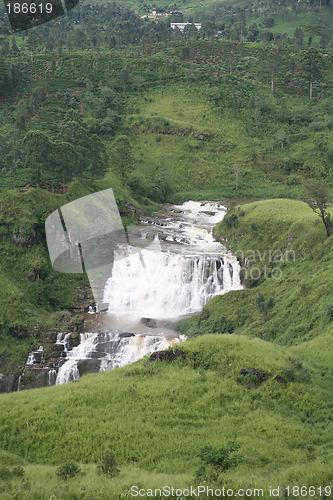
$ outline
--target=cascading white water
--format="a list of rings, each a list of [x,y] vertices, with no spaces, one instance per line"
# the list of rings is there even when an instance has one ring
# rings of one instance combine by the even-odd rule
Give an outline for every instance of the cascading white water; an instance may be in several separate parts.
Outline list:
[[[195,312],[200,311],[208,300],[217,295],[239,287],[239,278],[237,258],[202,255],[193,256],[145,249],[141,251],[141,255],[130,247],[118,249],[112,274],[107,284],[103,300],[109,304],[109,310],[114,314],[140,318],[144,316],[152,318],[165,319],[173,318]]]
[[[30,353],[29,353],[27,361],[26,360],[26,365],[33,365],[37,364],[41,362],[43,358],[43,346],[40,346],[38,350],[37,351],[33,351]]]
[[[228,253],[225,247],[215,240],[212,234],[212,227],[221,220],[226,212],[226,208],[216,203],[187,202],[183,205],[171,207],[168,215],[158,218],[148,219],[141,222],[139,238],[131,245],[121,243],[116,251],[112,274],[106,284],[104,292],[104,302],[109,304],[108,313],[110,320],[117,317],[118,323],[132,321],[131,332],[136,331],[136,326],[141,318],[172,319],[201,310],[208,300],[217,295],[242,288],[240,277],[240,267],[236,257]],[[152,335],[148,328],[144,333],[137,334],[112,330],[81,334],[81,343],[70,351],[68,346],[69,334],[63,339],[59,337],[58,342],[64,345],[66,351],[66,361],[59,369],[56,380],[57,385],[78,379],[81,373],[109,370],[136,361],[151,352],[165,348],[184,339],[183,335],[172,339],[163,333]]]
[[[60,331],[57,335],[57,339],[56,344],[61,345],[63,345],[64,352],[68,352],[70,348],[70,333],[65,334],[65,335],[61,332]]]
[[[80,344],[67,354],[67,362],[60,367],[56,380],[56,385],[60,385],[77,379],[80,375],[80,368],[86,372],[99,372],[113,369],[134,362],[148,354],[157,350],[165,349],[171,345],[180,342],[184,337],[184,335],[170,341],[163,336],[155,335],[137,335],[111,331],[90,333],[81,334],[81,340]]]
[[[207,301],[217,295],[241,288],[240,277],[240,267],[236,257],[230,255],[220,243],[214,240],[212,233],[213,226],[222,219],[226,209],[217,204],[207,204],[203,207],[200,202],[189,202],[174,208],[182,212],[182,219],[172,218],[163,219],[161,226],[163,233],[157,233],[153,243],[147,248],[139,250],[129,245],[121,245],[116,252],[112,275],[105,286],[104,301],[109,304],[109,313],[134,318],[148,317],[162,319],[169,319],[200,311]],[[153,221],[152,225],[158,227],[158,223]],[[150,221],[144,221],[147,225]]]
[[[48,378],[48,386],[52,386],[56,384],[57,374],[57,372],[55,368],[51,368],[48,372],[47,376]]]

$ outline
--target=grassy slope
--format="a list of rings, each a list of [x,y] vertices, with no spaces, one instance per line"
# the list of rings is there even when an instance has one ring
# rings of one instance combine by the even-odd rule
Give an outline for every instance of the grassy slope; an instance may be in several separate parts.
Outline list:
[[[325,144],[331,134],[329,130],[327,136],[316,132],[300,140],[291,136],[296,130],[278,122],[279,101],[271,99],[264,89],[261,96],[271,104],[271,118],[267,123],[263,123],[259,139],[253,136],[252,110],[239,110],[235,116],[229,106],[218,109],[210,99],[212,91],[208,82],[204,81],[193,83],[177,82],[133,96],[128,102],[128,115],[123,123],[124,129],[128,129],[134,148],[138,174],[150,178],[159,170],[165,171],[174,190],[179,193],[177,199],[185,199],[192,196],[198,199],[229,197],[299,197],[302,191],[301,184],[302,176],[312,174],[306,169],[313,168],[316,164],[320,170],[322,165],[318,148],[319,135]],[[272,150],[269,142],[283,129],[289,144],[286,150],[276,144]],[[304,166],[296,170],[288,177],[287,165],[294,160],[304,162]],[[240,87],[251,96],[253,91],[251,84],[243,82]],[[222,91],[230,85],[227,79],[222,79],[216,88]],[[289,98],[290,109],[298,108],[300,99]],[[235,170],[239,170],[239,180],[236,185]],[[306,100],[301,104],[306,107]],[[203,135],[204,140],[197,139]]]
[[[329,387],[318,371],[311,366],[312,383],[294,382],[282,387],[270,378],[259,387],[254,387],[239,375],[240,369],[251,365],[273,374],[283,373],[283,367],[287,365],[290,353],[286,348],[244,337],[214,335],[189,341],[183,346],[188,353],[187,359],[171,365],[164,363],[153,365],[145,361],[108,373],[83,377],[79,382],[66,386],[1,396],[0,422],[3,448],[21,458],[22,464],[59,464],[69,458],[90,464],[98,460],[105,449],[112,449],[121,463],[122,476],[115,481],[102,482],[104,491],[113,492],[115,498],[131,484],[164,485],[167,476],[171,485],[182,486],[193,482],[193,474],[199,464],[196,454],[199,447],[208,444],[218,446],[234,439],[239,443],[243,462],[240,467],[224,476],[224,483],[235,487],[245,485],[267,488],[271,484],[288,484],[300,482],[304,484],[330,484],[332,465],[330,407],[332,402]],[[42,490],[24,498],[45,498],[45,494],[62,492],[64,498],[70,498],[69,492],[64,493],[61,480],[55,481],[55,468],[27,465],[26,470],[27,479],[36,476],[35,469],[41,470],[41,476],[37,481]],[[96,489],[96,473],[91,466],[83,466],[90,474],[79,482],[85,484],[88,491]],[[69,481],[70,490],[78,491],[80,487],[77,481]],[[13,491],[23,489],[25,485],[13,484]],[[307,451],[308,446],[314,446],[314,451]],[[4,494],[1,498],[10,498]]]
[[[228,235],[229,244],[236,248],[256,248],[262,251],[280,234],[279,247],[293,234],[292,245],[300,262],[283,265],[283,278],[279,283],[266,280],[258,289],[233,292],[213,300],[205,308],[212,316],[203,315],[202,326],[207,326],[213,316],[234,314],[230,319],[248,317],[242,328],[235,331],[251,335],[210,335],[191,339],[182,346],[188,353],[185,361],[153,364],[145,360],[108,373],[85,376],[75,384],[0,396],[0,448],[7,451],[3,453],[4,461],[22,462],[27,473],[25,481],[11,480],[11,491],[5,484],[1,498],[8,499],[15,491],[37,500],[51,494],[65,498],[72,498],[84,488],[88,498],[117,498],[134,483],[145,487],[171,485],[180,487],[193,483],[193,473],[200,464],[196,455],[199,447],[207,444],[221,446],[234,439],[239,443],[243,461],[240,467],[223,475],[223,483],[235,488],[245,486],[267,488],[271,485],[294,484],[317,485],[329,484],[333,481],[332,428],[332,325],[322,315],[322,307],[332,296],[328,241],[321,237],[322,229],[306,206],[297,201],[273,200],[243,206],[237,231],[219,227],[219,232]],[[239,375],[240,369],[250,366],[266,371],[270,375],[291,376],[291,357],[299,359],[304,365],[294,370],[295,380],[283,387],[270,378],[258,386]],[[98,460],[105,449],[113,449],[121,465],[121,475],[111,482],[98,477],[92,464]],[[300,317],[307,326],[307,331],[297,339],[298,346],[283,346],[252,337],[256,333],[271,331],[274,318],[276,326],[281,321],[284,336],[274,338],[278,342],[295,342],[291,324],[296,328]],[[69,458],[79,461],[87,474],[83,478],[70,480],[66,491],[61,481],[55,478],[56,465]],[[276,304],[266,320],[259,315],[254,301],[259,289],[266,297],[273,294]],[[27,492],[26,481],[38,483],[38,492]],[[255,234],[249,233],[249,221],[259,226]],[[307,284],[305,296],[299,294],[300,284]],[[284,317],[290,324],[289,339],[285,330]],[[307,322],[310,316],[317,319],[312,329]],[[305,273],[311,265],[315,266],[315,274]],[[307,255],[299,257],[302,247]]]

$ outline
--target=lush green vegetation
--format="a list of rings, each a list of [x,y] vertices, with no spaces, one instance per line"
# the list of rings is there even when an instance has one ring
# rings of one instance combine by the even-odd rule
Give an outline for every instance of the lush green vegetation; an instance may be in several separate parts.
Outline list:
[[[25,470],[24,480],[2,481],[2,498],[8,498],[16,492],[37,500],[53,493],[56,498],[79,498],[83,491],[91,498],[118,497],[133,484],[148,487],[170,484],[177,487],[195,484],[194,475],[200,464],[199,449],[205,446],[223,447],[234,439],[240,447],[236,454],[243,458],[237,467],[223,473],[216,482],[235,488],[243,486],[267,488],[273,484],[329,484],[332,479],[332,448],[330,375],[321,376],[323,368],[315,367],[316,355],[311,356],[256,339],[233,335],[210,335],[186,342],[183,347],[188,356],[171,363],[142,361],[128,367],[103,374],[86,376],[74,384],[1,396],[0,425],[3,462],[22,466]],[[98,475],[97,465],[107,450],[112,450],[120,466],[120,474],[109,480]],[[74,459],[86,475],[67,480],[66,488],[56,474],[56,465]],[[261,383],[239,373],[249,365],[266,372],[268,378]],[[296,379],[283,386],[273,379],[277,374],[286,376],[291,360],[296,366]],[[309,372],[300,368],[302,361]]]
[[[303,195],[302,181],[313,177],[323,179],[332,193],[332,124],[331,85],[332,64],[329,50],[314,53],[307,51],[297,38],[290,44],[280,39],[255,43],[233,39],[197,40],[193,37],[163,42],[135,43],[110,50],[106,43],[99,47],[68,45],[64,51],[43,47],[56,28],[50,25],[42,38],[35,37],[35,44],[21,45],[20,53],[12,49],[6,64],[15,89],[0,102],[1,166],[1,277],[2,335],[24,338],[14,356],[6,355],[4,372],[12,371],[31,344],[35,345],[41,332],[58,327],[59,323],[49,312],[57,310],[61,321],[63,308],[73,308],[82,294],[77,290],[88,283],[80,277],[61,276],[50,268],[45,246],[44,223],[47,216],[60,205],[96,190],[111,186],[114,190],[125,222],[132,212],[126,205],[149,210],[153,202],[180,201],[191,198],[201,199],[286,197],[299,198]],[[124,177],[121,170],[122,159],[116,153],[117,138],[122,135],[129,139],[128,164]],[[309,65],[314,56],[316,71],[312,83],[312,99],[309,98]],[[6,54],[6,42],[2,38],[2,52]]]
[[[280,487],[280,498],[288,498],[285,485],[323,486],[333,483],[332,425],[333,243],[328,208],[321,220],[304,201],[304,186],[321,180],[330,202],[333,193],[332,10],[329,0],[265,2],[183,0],[181,4],[159,1],[142,3],[126,0],[120,5],[103,1],[85,2],[58,20],[20,34],[10,35],[4,22],[0,28],[0,391],[14,390],[28,352],[76,321],[67,313],[90,297],[86,275],[63,275],[52,270],[46,248],[44,223],[48,215],[60,206],[92,192],[112,187],[125,225],[138,219],[140,209],[151,214],[158,202],[180,202],[189,199],[227,199],[230,211],[214,232],[239,259],[246,289],[213,298],[200,314],[179,321],[176,327],[190,337],[181,347],[187,355],[172,362],[142,361],[114,372],[85,376],[75,384],[0,395],[0,499],[97,499],[129,497],[132,484],[141,488],[184,487],[203,481],[216,486],[263,488],[267,499],[270,486]],[[170,21],[202,22],[201,32],[190,26],[182,33],[170,29]],[[174,12],[156,22],[138,16],[154,9]],[[259,200],[244,204],[245,198]]]
[[[0,306],[1,310],[0,327],[1,351],[1,370],[2,376],[0,383],[2,390],[14,389],[17,384],[17,379],[29,351],[39,346],[47,332],[53,333],[54,340],[56,329],[69,328],[70,315],[66,314],[66,310],[71,310],[92,299],[87,275],[68,275],[56,272],[51,266],[46,246],[45,227],[45,219],[58,207],[68,202],[96,191],[112,187],[117,198],[119,210],[122,214],[124,223],[137,220],[141,206],[132,198],[128,189],[122,187],[120,180],[110,173],[101,180],[93,181],[84,180],[72,182],[66,195],[55,194],[41,189],[20,190],[16,189],[2,189],[0,201],[0,229],[1,233],[0,257],[1,261],[0,268]],[[147,212],[153,208],[152,204],[143,207]]]
[[[223,448],[234,440],[239,447],[237,454],[243,460],[225,473],[210,476],[209,484],[227,484],[234,489],[245,486],[268,489],[270,485],[281,486],[291,484],[318,485],[332,483],[332,381],[332,330],[331,238],[326,238],[324,225],[308,206],[301,202],[284,200],[254,202],[234,208],[216,230],[236,252],[256,252],[255,266],[262,271],[265,266],[282,269],[282,277],[278,279],[260,278],[254,288],[230,293],[209,302],[201,314],[189,320],[187,334],[198,336],[181,345],[187,357],[171,362],[151,362],[147,360],[108,373],[85,376],[74,384],[1,396],[0,424],[2,455],[10,476],[2,480],[3,498],[16,494],[25,498],[42,498],[52,493],[57,498],[79,498],[84,493],[89,498],[119,497],[135,483],[143,488],[162,487],[165,483],[182,488],[195,483],[195,475],[200,467],[200,449],[211,446]],[[111,479],[98,475],[98,466],[105,455],[112,451],[121,472]],[[57,472],[57,465],[69,460],[76,461],[81,469],[80,475],[67,479],[65,487]],[[257,299],[260,293],[266,304],[272,296],[275,302],[266,312]],[[261,380],[248,370],[241,376],[240,371],[251,367],[266,373]],[[296,257],[273,262],[271,257],[283,254],[287,250]],[[25,471],[24,479],[14,476],[14,466],[21,466]],[[233,334],[221,328],[226,322],[232,326]],[[282,384],[273,379],[281,375],[288,384]],[[227,220],[237,214],[232,227]]]
[[[275,76],[273,96],[269,62],[271,55],[269,47],[261,52],[249,45],[242,47],[219,41],[213,44],[206,42],[188,42],[186,60],[178,66],[182,58],[182,43],[175,44],[146,63],[146,57],[133,57],[129,65],[123,57],[111,58],[108,52],[99,55],[98,85],[86,82],[86,86],[46,93],[32,79],[26,88],[28,93],[23,102],[18,98],[3,107],[3,163],[1,184],[8,187],[36,184],[36,173],[30,169],[36,162],[35,155],[29,163],[26,151],[29,137],[45,137],[45,148],[53,158],[41,154],[45,164],[40,166],[43,186],[61,191],[71,176],[97,177],[104,172],[93,158],[102,157],[101,147],[82,161],[85,150],[80,144],[98,141],[96,133],[108,151],[112,150],[115,135],[122,133],[129,137],[132,145],[136,169],[128,180],[136,197],[147,197],[162,201],[170,198],[173,192],[210,191],[212,196],[265,197],[280,196],[297,197],[301,195],[301,184],[306,177],[326,178],[330,187],[332,182],[332,107],[330,101],[331,63],[329,58],[320,58],[323,70],[318,81],[313,83],[313,100],[309,99],[309,85],[306,72],[289,71],[299,57],[291,49],[283,49],[283,59]],[[58,56],[53,82],[60,88],[77,70],[76,78],[94,78],[95,56],[89,52],[71,56]],[[68,145],[69,133],[64,130],[69,120],[66,114],[69,107],[77,111],[83,118],[81,136],[75,139],[82,152],[74,155]],[[44,73],[48,56],[36,56],[35,63],[39,73]],[[124,68],[110,81],[111,67]],[[60,158],[68,159],[66,170],[56,161]],[[125,83],[120,80],[123,69],[126,77]],[[304,51],[304,69],[308,57]],[[166,60],[171,55],[173,61],[170,65]],[[156,45],[155,52],[163,48]],[[31,67],[26,64],[21,70]]]

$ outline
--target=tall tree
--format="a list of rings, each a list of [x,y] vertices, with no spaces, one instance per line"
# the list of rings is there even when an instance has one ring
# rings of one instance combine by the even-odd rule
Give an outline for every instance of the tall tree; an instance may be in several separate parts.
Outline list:
[[[57,142],[68,143],[74,148],[76,153],[78,156],[78,167],[77,172],[89,171],[91,175],[92,179],[101,175],[104,173],[106,166],[106,153],[105,146],[96,134],[90,134],[83,124],[78,114],[75,110],[70,110],[66,115],[59,132]]]
[[[41,183],[42,173],[47,170],[52,160],[50,157],[52,153],[52,149],[50,141],[45,133],[37,131],[29,131],[24,138],[22,144],[25,155],[26,166],[31,169],[32,176],[32,180],[35,184],[38,189]]]
[[[313,86],[317,79],[318,80],[322,70],[323,66],[323,60],[321,55],[318,50],[314,48],[310,48],[310,49],[306,51],[302,58],[302,68],[308,73],[309,81],[309,96],[311,101],[313,94]]]
[[[272,46],[268,54],[268,64],[270,73],[271,81],[271,90],[272,96],[274,96],[275,86],[275,76],[279,68],[279,66],[281,58],[281,51],[279,46],[275,45],[273,46]]]
[[[14,36],[12,39],[11,48],[11,52],[14,54],[16,54],[20,52],[18,47],[17,44],[16,39]]]
[[[296,43],[299,52],[301,50],[303,42],[304,37],[304,33],[303,30],[299,27],[298,26],[295,30],[294,35],[294,39]]]
[[[329,203],[329,198],[328,191],[326,185],[323,181],[315,180],[309,180],[304,183],[304,187],[306,196],[305,201],[310,207],[321,219],[325,227],[327,237],[330,237],[333,232],[333,224],[330,218],[330,214],[327,210]]]
[[[133,171],[135,167],[134,160],[130,143],[127,137],[123,135],[120,135],[115,142],[111,151],[110,158],[111,166],[116,172],[120,174],[122,181],[122,186],[125,187],[125,181],[129,173]]]
[[[4,57],[0,55],[0,95],[1,95],[7,90],[8,80],[8,65],[6,61],[5,57]]]
[[[56,151],[55,174],[57,177],[61,177],[63,188],[63,195],[66,191],[66,182],[70,181],[75,175],[79,170],[80,162],[79,155],[74,147],[70,143],[66,142],[56,142],[54,146]]]

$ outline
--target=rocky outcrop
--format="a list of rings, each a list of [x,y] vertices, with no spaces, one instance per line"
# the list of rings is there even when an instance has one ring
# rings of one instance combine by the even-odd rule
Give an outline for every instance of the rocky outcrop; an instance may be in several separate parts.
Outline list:
[[[247,367],[249,368],[244,368],[240,370],[240,374],[244,376],[248,375],[256,379],[260,382],[261,382],[266,378],[266,374],[264,371],[258,370],[252,367]]]
[[[152,328],[156,328],[157,326],[157,321],[153,319],[149,318],[142,318],[140,322],[144,324],[147,327]]]
[[[240,374],[243,376],[250,376],[252,379],[256,380],[261,383],[262,382],[267,378],[269,378],[272,376],[265,372],[254,368],[252,367],[247,367],[249,368],[244,368],[240,370]],[[273,380],[274,380],[278,383],[285,385],[287,384],[287,381],[279,374],[275,376]]]
[[[19,234],[15,235],[12,236],[10,241],[13,244],[20,247],[25,247],[30,248],[35,245],[39,243],[39,239],[35,231],[29,232],[31,233],[26,234],[23,228],[19,228]]]
[[[273,379],[277,382],[281,384],[286,385],[287,383],[287,382],[282,376],[278,374],[277,376]]]
[[[186,357],[186,352],[180,349],[178,349],[173,351],[169,350],[165,350],[157,351],[151,354],[149,361],[173,361],[176,359],[180,358],[185,359]]]
[[[90,286],[86,285],[88,286],[82,287],[78,287],[77,290],[77,300],[79,304],[70,310],[74,313],[81,313],[88,312],[90,306],[94,307],[95,303],[95,300],[92,292]]]

